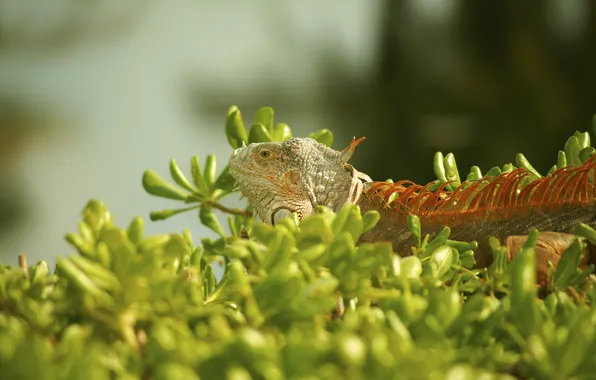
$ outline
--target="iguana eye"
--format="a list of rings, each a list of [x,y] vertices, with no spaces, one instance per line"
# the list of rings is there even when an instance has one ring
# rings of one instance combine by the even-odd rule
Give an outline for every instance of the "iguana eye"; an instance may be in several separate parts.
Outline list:
[[[271,151],[267,149],[263,149],[258,153],[260,155],[258,156],[264,159],[267,159],[271,157]]]

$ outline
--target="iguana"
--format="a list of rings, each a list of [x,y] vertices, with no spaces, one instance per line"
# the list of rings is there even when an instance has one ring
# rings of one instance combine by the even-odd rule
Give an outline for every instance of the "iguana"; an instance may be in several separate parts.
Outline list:
[[[282,142],[255,143],[236,149],[230,159],[230,171],[243,195],[247,198],[257,217],[273,225],[282,217],[295,212],[300,220],[313,213],[317,206],[324,205],[337,212],[347,203],[358,204],[362,212],[377,210],[382,215],[376,226],[361,237],[360,242],[391,241],[395,252],[403,256],[411,253],[412,239],[407,224],[408,212],[419,216],[424,233],[434,234],[445,226],[451,227],[451,239],[467,241],[477,240],[479,246],[475,254],[477,267],[487,267],[492,259],[487,240],[489,234],[498,237],[509,249],[509,256],[514,255],[532,227],[540,231],[536,248],[538,281],[545,282],[548,261],[557,264],[560,255],[573,239],[572,228],[580,222],[596,227],[596,199],[595,186],[588,179],[595,174],[596,162],[589,160],[579,167],[560,169],[547,176],[528,181],[529,172],[522,168],[503,173],[494,178],[465,181],[453,191],[446,191],[446,183],[434,191],[429,190],[430,184],[423,186],[407,181],[393,183],[372,181],[369,176],[358,171],[348,162],[361,139],[354,139],[343,151],[336,151],[310,138],[292,138]],[[592,253],[588,252],[583,259],[583,265],[595,261]]]

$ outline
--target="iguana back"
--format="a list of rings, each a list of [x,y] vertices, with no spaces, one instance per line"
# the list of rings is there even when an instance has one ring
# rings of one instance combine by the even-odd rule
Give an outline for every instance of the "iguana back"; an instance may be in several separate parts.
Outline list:
[[[596,165],[592,160],[577,168],[568,168],[559,170],[546,177],[535,179],[522,187],[522,183],[530,175],[524,168],[501,174],[497,177],[465,182],[453,191],[438,190],[434,192],[427,190],[428,186],[396,184],[377,182],[370,184],[358,202],[363,212],[373,209],[381,212],[381,219],[375,227],[363,236],[362,241],[374,242],[383,240],[392,241],[395,252],[407,253],[412,241],[407,225],[407,214],[412,213],[419,216],[424,233],[433,234],[448,225],[451,230],[450,239],[466,241],[476,240],[480,245],[476,253],[477,264],[482,267],[490,264],[491,258],[487,243],[488,235],[496,236],[503,241],[511,236],[527,235],[532,228],[542,231],[571,233],[576,225],[581,222],[596,228],[596,201],[595,186],[588,178],[593,178]]]

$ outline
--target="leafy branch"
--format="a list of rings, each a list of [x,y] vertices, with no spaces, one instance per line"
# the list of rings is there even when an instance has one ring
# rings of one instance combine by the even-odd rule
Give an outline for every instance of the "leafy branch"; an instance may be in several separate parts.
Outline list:
[[[171,159],[169,166],[170,176],[174,183],[168,182],[153,170],[144,171],[142,182],[145,191],[152,195],[177,201],[181,201],[185,204],[194,204],[193,206],[155,211],[150,213],[150,220],[163,220],[178,214],[192,210],[200,209],[199,215],[201,223],[222,236],[226,235],[217,215],[213,212],[215,208],[235,218],[252,217],[252,212],[249,208],[241,209],[228,207],[221,203],[222,199],[237,192],[234,179],[230,174],[227,164],[218,176],[215,155],[210,154],[206,156],[204,168],[202,168],[198,156],[191,157],[191,182],[178,165],[175,159]],[[262,107],[257,111],[248,133],[239,109],[235,106],[231,106],[228,111],[225,122],[225,132],[228,142],[232,149],[240,148],[245,144],[264,142],[282,142],[292,137],[291,129],[286,123],[274,123],[274,113],[271,107]],[[331,146],[333,142],[333,135],[327,128],[308,135],[325,145]],[[231,223],[237,224],[238,220],[234,219]]]

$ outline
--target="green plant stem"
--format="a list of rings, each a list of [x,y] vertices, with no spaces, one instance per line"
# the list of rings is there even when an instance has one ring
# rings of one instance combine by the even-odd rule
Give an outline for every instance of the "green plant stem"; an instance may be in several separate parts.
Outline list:
[[[230,208],[223,205],[215,201],[205,201],[201,204],[211,206],[221,211],[229,214],[245,216],[249,216],[249,217],[253,215],[254,214],[250,211],[237,208]]]

